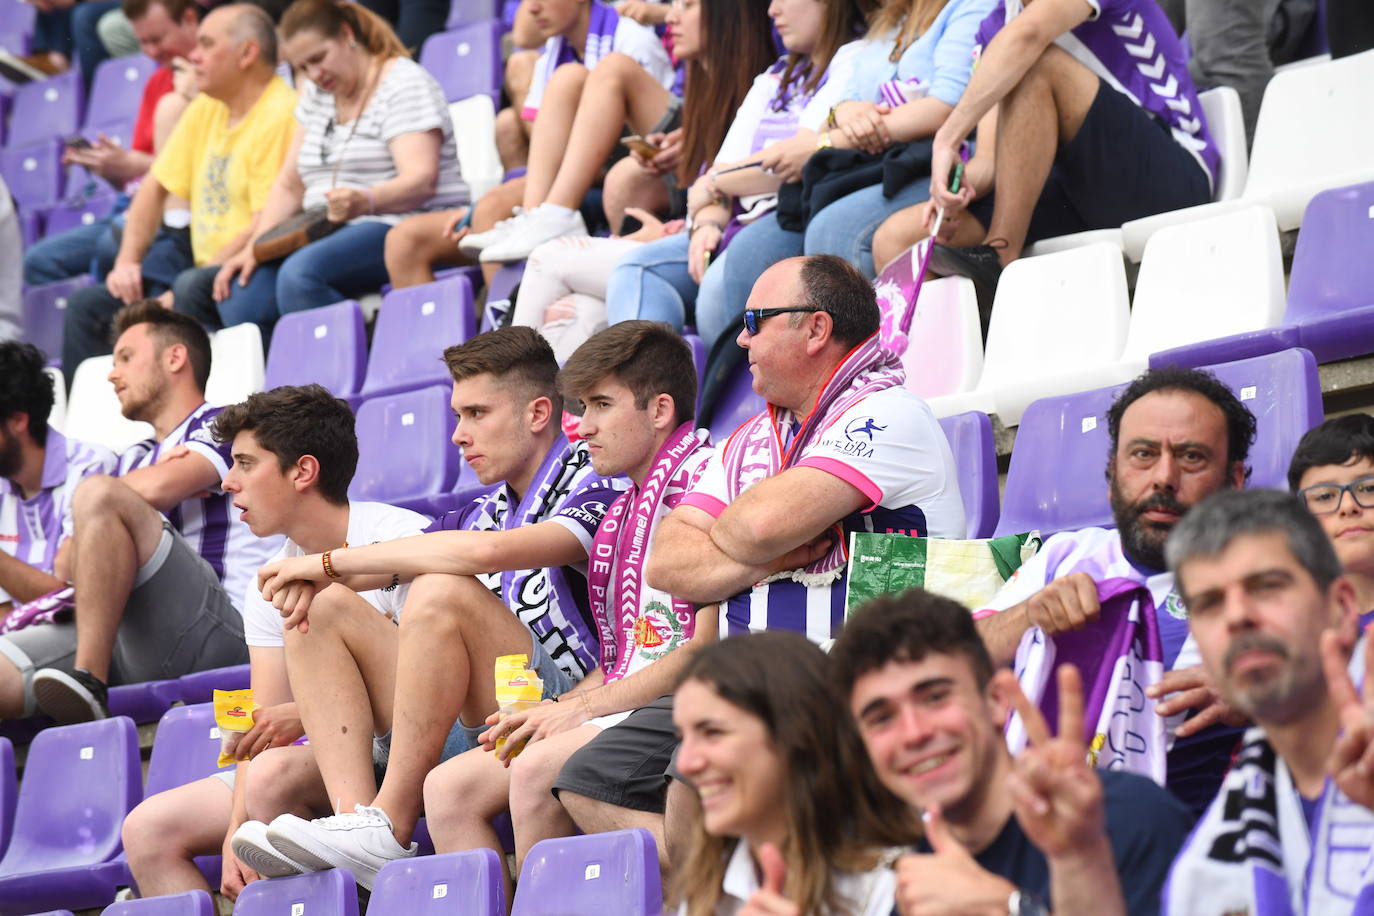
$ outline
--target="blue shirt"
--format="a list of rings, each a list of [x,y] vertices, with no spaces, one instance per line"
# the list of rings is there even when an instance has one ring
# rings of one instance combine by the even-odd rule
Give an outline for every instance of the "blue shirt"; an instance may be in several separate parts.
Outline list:
[[[896,64],[888,59],[898,35],[896,31],[864,43],[856,58],[853,71],[843,93],[844,99],[879,102],[878,88],[882,83],[895,79],[903,80],[918,79],[926,86],[929,95],[952,106],[957,105],[971,74],[974,42],[979,26],[997,4],[997,0],[951,0],[941,11],[928,29],[906,48]]]

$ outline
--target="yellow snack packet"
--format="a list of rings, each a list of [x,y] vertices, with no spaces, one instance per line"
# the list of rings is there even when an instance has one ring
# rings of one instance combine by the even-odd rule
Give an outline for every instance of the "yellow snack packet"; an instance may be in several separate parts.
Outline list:
[[[500,656],[495,661],[495,692],[501,718],[531,708],[542,702],[543,687],[542,680],[534,671],[528,669],[528,656],[524,654]],[[498,754],[505,745],[505,737],[500,737],[494,745]],[[517,748],[510,753],[509,757],[517,756],[523,748]]]
[[[253,712],[261,707],[253,699],[252,688],[233,691],[213,690],[215,720],[220,732],[221,746],[217,766],[221,768],[238,763],[236,749],[240,740],[254,725]]]

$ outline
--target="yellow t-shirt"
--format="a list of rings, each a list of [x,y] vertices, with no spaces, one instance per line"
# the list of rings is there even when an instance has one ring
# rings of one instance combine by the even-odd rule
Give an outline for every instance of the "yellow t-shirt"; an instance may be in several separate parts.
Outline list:
[[[226,104],[201,94],[187,107],[153,165],[151,174],[166,190],[189,201],[191,213],[191,239],[195,265],[202,266],[249,224],[252,215],[261,209],[283,161],[295,129],[296,93],[275,74],[260,97],[244,118],[230,130],[228,124],[229,112]]]

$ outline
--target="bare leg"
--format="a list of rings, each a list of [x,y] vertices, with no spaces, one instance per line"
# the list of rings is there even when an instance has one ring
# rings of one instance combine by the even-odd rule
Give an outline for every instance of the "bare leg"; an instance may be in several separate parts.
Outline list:
[[[645,172],[632,158],[626,157],[618,162],[609,169],[603,182],[603,210],[613,232],[619,232],[624,221],[625,211],[628,207],[637,207],[659,215],[666,212],[670,203],[667,183],[663,177]]]
[[[443,235],[443,231],[458,211],[438,211],[418,214],[405,219],[390,230],[385,237],[384,256],[390,281],[396,289],[434,281],[435,266],[454,266],[470,262],[457,249],[455,243]]]
[[[544,199],[551,203],[574,209],[578,207],[617,142],[627,122],[639,134],[649,133],[662,118],[669,104],[670,94],[629,56],[619,53],[612,53],[600,61],[587,77],[556,176]],[[534,160],[532,156],[531,173],[533,177]]]
[[[497,656],[530,651],[530,631],[474,577],[427,574],[414,579],[401,619],[391,754],[383,784],[373,804],[389,814],[398,843],[407,846],[420,812],[425,777],[439,762],[445,739],[459,714],[468,725],[479,725],[497,709],[492,673]]]
[[[267,823],[281,814],[292,814],[308,819],[330,813],[333,807],[317,764],[312,746],[292,746],[266,750],[253,759],[247,773],[244,798],[249,818]]]
[[[508,808],[511,777],[511,771],[503,766],[493,753],[477,748],[449,760],[430,772],[424,782],[424,804],[430,833],[437,853],[445,853],[480,848],[491,848],[504,860],[504,851],[500,839],[491,824],[492,819]],[[506,869],[501,868],[507,900],[511,900],[511,881]]]
[[[693,788],[674,778],[669,785],[665,806],[664,825],[664,846],[660,847],[665,852],[669,862],[680,861],[690,847],[694,811],[699,811],[700,805],[699,797]]]
[[[23,676],[17,667],[6,658],[0,657],[0,719],[21,718],[24,713],[24,698]]]
[[[77,600],[77,645],[74,666],[85,669],[108,683],[112,652],[118,627],[139,568],[151,558],[162,536],[163,517],[124,482],[105,475],[92,475],[79,484],[72,503]]]
[[[1051,45],[1002,101],[998,109],[996,196],[996,206],[988,228],[987,240],[1005,239],[1008,245],[998,251],[1003,265],[1021,256],[1033,211],[1059,149],[1076,135],[1099,89],[1099,78],[1060,48]]]
[[[396,626],[356,594],[339,585],[333,585],[316,595],[311,605],[308,632],[287,631],[285,643],[288,672],[299,709],[325,786],[341,810],[350,811],[357,804],[371,804],[377,790],[372,763],[373,734],[385,734],[390,728],[396,676],[398,638]]]
[[[517,869],[523,867],[526,856],[534,844],[544,839],[572,835],[577,826],[551,790],[563,765],[573,753],[602,732],[596,725],[584,725],[527,746],[511,764],[510,808],[514,830]]]
[[[876,230],[873,241],[874,263],[880,273],[891,262],[914,245],[928,237],[928,233],[923,223],[923,213],[927,204],[923,202],[900,210],[888,217]],[[941,239],[953,246],[967,246],[979,244],[987,237],[988,233],[977,219],[966,212],[960,214],[953,236],[947,237],[942,229]]]
[[[218,778],[209,777],[148,797],[126,816],[121,832],[130,870],[142,897],[153,897],[199,889],[212,890],[192,860],[197,856],[218,854],[222,848],[230,819],[233,795],[229,787]]]
[[[658,850],[660,867],[666,877],[670,861],[665,835],[665,815],[622,807],[564,790],[559,793],[558,800],[579,829],[586,834],[598,833],[624,829],[641,828],[648,830],[654,837]],[[519,842],[519,832],[517,831],[517,846]],[[512,804],[514,808],[514,791]]]
[[[566,150],[582,91],[589,75],[587,69],[580,64],[568,63],[557,68],[545,88],[543,99],[535,119],[531,137],[525,186],[522,204],[528,211],[544,202]]]
[[[511,101],[511,106],[497,113],[495,128],[495,141],[503,167],[509,170],[525,165],[528,158],[531,123],[522,120],[521,115],[532,80],[534,66],[540,51],[516,51],[507,59],[504,84],[507,96]]]

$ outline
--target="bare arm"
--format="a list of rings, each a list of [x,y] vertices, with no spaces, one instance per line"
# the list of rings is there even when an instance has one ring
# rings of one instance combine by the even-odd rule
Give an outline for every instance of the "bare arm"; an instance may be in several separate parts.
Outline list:
[[[712,604],[699,607],[695,615],[695,630],[692,638],[654,663],[619,680],[585,691],[589,719],[639,708],[673,691],[683,670],[695,651],[717,639],[719,606]]]
[[[258,224],[264,231],[293,215],[301,208],[305,189],[297,168],[297,158],[304,139],[304,129],[298,124],[279,171],[269,191],[259,215]]]
[[[869,505],[869,500],[861,491],[833,474],[810,467],[794,467],[749,487],[724,510],[711,529],[711,539],[722,552],[743,564],[765,564],[813,540],[837,521]]]
[[[988,651],[995,666],[1006,666],[1013,662],[1022,637],[1030,625],[1028,614],[1028,602],[1023,602],[1001,612],[978,619],[975,625]]]
[[[126,214],[117,263],[139,263],[149,247],[161,224],[163,205],[169,192],[152,176],[140,183]]]
[[[24,603],[62,587],[65,582],[0,550],[0,588],[7,592],[16,603]]]
[[[953,110],[952,106],[936,98],[926,97],[898,106],[882,118],[893,141],[904,142],[931,137],[938,131]]]
[[[709,514],[693,506],[679,506],[662,521],[655,535],[645,570],[646,581],[653,587],[685,600],[701,603],[720,601],[742,592],[774,572],[771,567],[741,563],[724,553],[712,540],[711,527],[716,523]]]
[[[134,470],[119,478],[159,512],[169,511],[182,501],[218,486],[221,478],[213,464],[202,455],[188,449],[174,457],[164,459],[151,466]]]

